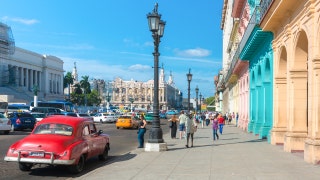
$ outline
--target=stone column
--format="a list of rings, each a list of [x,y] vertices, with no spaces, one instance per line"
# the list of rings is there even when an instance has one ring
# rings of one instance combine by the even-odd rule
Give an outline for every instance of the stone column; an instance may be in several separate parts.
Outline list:
[[[304,151],[304,142],[307,135],[307,104],[307,71],[303,70],[290,70],[289,73],[289,81],[287,85],[288,89],[287,97],[288,103],[287,111],[288,111],[287,133],[286,133],[284,141],[284,151],[289,152]]]
[[[308,98],[312,99],[312,103],[310,103],[309,114],[310,116],[308,122],[308,136],[305,141],[304,158],[305,161],[314,164],[319,164],[320,160],[320,106],[320,59],[316,59],[312,60],[312,65],[313,69],[311,71],[311,77],[309,83],[311,83],[310,88],[310,93]]]
[[[286,77],[277,77],[275,78],[274,95],[274,105],[273,110],[274,108],[273,123],[273,127],[271,131],[271,144],[276,145],[282,145],[284,142],[284,137],[287,129],[286,124],[287,126],[287,81]]]

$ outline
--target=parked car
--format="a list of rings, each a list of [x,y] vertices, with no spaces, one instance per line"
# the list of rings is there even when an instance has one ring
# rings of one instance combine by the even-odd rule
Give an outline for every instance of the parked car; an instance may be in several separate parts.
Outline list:
[[[151,123],[152,122],[154,118],[154,114],[149,112],[145,114],[144,117],[147,123]]]
[[[161,119],[167,119],[167,117],[166,113],[159,113],[160,120]]]
[[[44,113],[46,116],[54,114],[58,114],[62,112],[61,111],[59,108],[47,107],[35,107],[30,111],[33,112],[37,112]]]
[[[40,122],[42,119],[46,117],[47,116],[43,113],[37,112],[33,112],[29,113],[35,118],[36,118],[36,123]]]
[[[117,119],[116,124],[115,123],[117,129],[122,128],[133,128],[138,129],[139,125],[139,118],[135,116],[129,115],[123,115],[121,116]]]
[[[96,156],[98,156],[100,160],[107,160],[110,147],[110,142],[109,135],[103,133],[101,130],[97,131],[95,124],[91,121],[83,118],[66,116],[49,116],[38,123],[31,134],[20,140],[19,140],[10,146],[4,158],[5,161],[10,162],[18,162],[20,171],[30,171],[32,167],[37,164],[58,165],[65,165],[73,173],[80,173],[84,168],[86,160]]]
[[[174,110],[169,110],[168,112],[167,110],[167,115],[176,115],[178,113]]]
[[[11,123],[11,131],[18,130],[29,129],[33,129],[35,125],[36,121],[36,120],[30,113],[26,112],[13,112],[8,114],[8,119],[10,119]]]
[[[9,134],[9,133],[11,129],[11,121],[2,114],[0,112],[0,131],[1,131],[5,134]]]
[[[117,118],[116,114],[112,113],[98,113],[92,118],[94,118],[94,122],[102,122],[100,123],[112,122],[110,123],[116,122]]]
[[[88,119],[92,121],[93,121],[93,117],[91,116],[86,113],[76,113],[77,117],[87,118]]]
[[[67,116],[78,117],[77,113],[71,112],[61,111],[61,113],[60,114],[65,116]],[[59,114],[55,114],[55,115],[59,115]]]

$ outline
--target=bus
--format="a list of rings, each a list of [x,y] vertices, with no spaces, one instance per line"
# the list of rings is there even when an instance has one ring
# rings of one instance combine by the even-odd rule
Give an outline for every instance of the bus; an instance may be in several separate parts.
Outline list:
[[[24,104],[14,103],[9,103],[8,106],[8,112],[29,112],[30,108],[30,106]]]
[[[52,107],[61,109],[61,111],[72,112],[74,111],[74,106],[71,102],[63,101],[38,101],[38,106],[36,107]],[[34,103],[33,100],[30,104],[30,109],[31,111],[34,106]]]

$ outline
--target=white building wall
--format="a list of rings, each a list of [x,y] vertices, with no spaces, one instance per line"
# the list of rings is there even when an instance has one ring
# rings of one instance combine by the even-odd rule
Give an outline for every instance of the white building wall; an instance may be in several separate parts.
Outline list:
[[[28,101],[32,101],[33,95],[33,90],[34,85],[37,85],[39,90],[38,95],[38,99],[42,100],[63,99],[63,76],[64,78],[63,61],[55,56],[47,55],[43,55],[17,47],[15,49],[15,53],[6,59],[1,59],[1,66],[4,67],[0,71],[2,79],[0,83],[0,86],[7,87],[13,87],[25,97],[31,97],[29,98],[24,98]],[[19,93],[15,93],[15,98],[19,98]],[[9,81],[9,77],[15,81]],[[8,73],[10,69],[12,72]],[[50,91],[50,87],[52,88]]]

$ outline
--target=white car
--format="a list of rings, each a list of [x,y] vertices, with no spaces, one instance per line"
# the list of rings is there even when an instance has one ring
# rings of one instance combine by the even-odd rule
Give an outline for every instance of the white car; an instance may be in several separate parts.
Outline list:
[[[4,134],[9,134],[9,133],[11,129],[11,121],[2,114],[0,112],[0,131],[3,131]]]
[[[76,113],[78,117],[86,118],[89,119],[93,121],[93,117],[89,115],[86,113]]]
[[[98,113],[92,118],[94,118],[94,122],[99,122],[104,123],[108,122],[112,123],[116,122],[117,118],[116,114],[112,113]]]
[[[45,113],[36,112],[32,112],[30,113],[35,119],[36,117],[37,123],[41,121],[42,119],[46,117]]]

